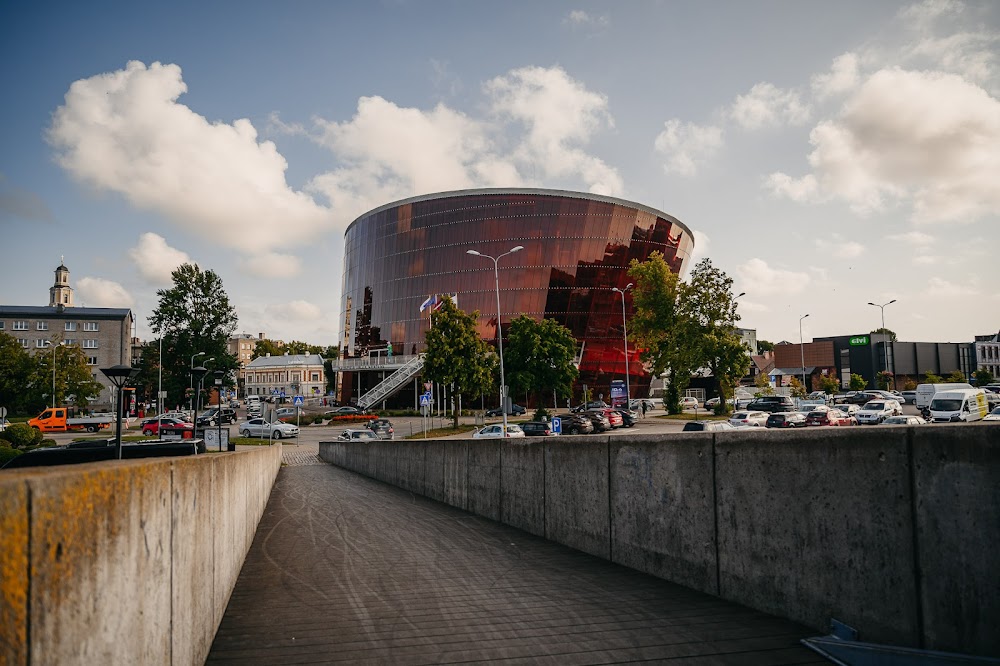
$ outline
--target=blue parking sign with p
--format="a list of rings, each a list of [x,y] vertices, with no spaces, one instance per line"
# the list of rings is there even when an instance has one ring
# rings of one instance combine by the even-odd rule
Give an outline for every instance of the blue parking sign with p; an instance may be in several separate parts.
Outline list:
[[[557,417],[552,418],[552,431],[557,434],[561,434],[561,418]]]

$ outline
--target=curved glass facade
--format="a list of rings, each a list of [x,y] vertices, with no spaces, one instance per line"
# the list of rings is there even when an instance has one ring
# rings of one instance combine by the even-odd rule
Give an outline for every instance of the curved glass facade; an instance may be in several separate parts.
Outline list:
[[[583,347],[579,382],[608,397],[610,380],[624,378],[623,328],[621,295],[611,290],[624,288],[630,281],[626,271],[632,258],[643,262],[654,250],[662,253],[674,272],[681,272],[694,246],[690,230],[672,216],[638,204],[592,194],[536,189],[479,189],[429,195],[392,203],[360,216],[346,231],[341,317],[341,347],[344,357],[358,357],[391,344],[393,355],[421,353],[430,310],[420,311],[421,304],[433,294],[457,294],[457,306],[468,312],[479,310],[479,330],[484,339],[496,339],[496,285],[492,260],[467,254],[470,249],[495,257],[520,244],[524,249],[499,260],[500,308],[503,328],[520,314],[554,319],[568,328]],[[630,342],[627,365],[633,396],[646,395],[650,379]],[[631,316],[631,295],[625,298],[626,315]]]

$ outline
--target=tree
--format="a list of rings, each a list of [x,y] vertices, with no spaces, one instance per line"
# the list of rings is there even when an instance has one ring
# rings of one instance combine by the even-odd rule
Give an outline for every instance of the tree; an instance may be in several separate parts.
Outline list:
[[[768,376],[764,373],[760,373],[756,376],[754,384],[757,390],[754,392],[755,397],[764,396],[769,396],[774,394],[774,390],[770,383]]]
[[[807,394],[806,388],[797,377],[792,377],[789,382],[791,397],[804,398]]]
[[[162,351],[163,386],[168,395],[167,403],[180,403],[191,382],[190,367],[192,356],[201,352],[205,354],[193,360],[204,364],[210,358],[216,359],[207,366],[211,371],[222,370],[230,377],[230,382],[234,383],[239,360],[227,352],[227,342],[237,325],[237,316],[223,287],[221,278],[212,270],[202,271],[196,264],[183,264],[172,272],[173,288],[158,290],[159,304],[148,320],[153,331],[163,338]],[[138,382],[144,385],[156,386],[158,378],[146,374],[159,367],[157,362],[142,366]],[[155,358],[159,358],[159,338],[148,351],[156,350]]]
[[[887,328],[881,328],[881,327],[872,331],[871,331],[870,335],[884,335],[888,336],[891,342],[897,342],[897,337],[896,333]]]
[[[757,339],[757,345],[759,353],[762,353],[766,351],[774,351],[774,343],[761,339]]]
[[[978,369],[974,374],[975,380],[977,386],[984,386],[993,382],[994,382],[994,378],[992,374],[988,370],[982,369]]]
[[[856,391],[860,391],[865,389],[867,385],[867,381],[860,374],[852,373],[850,377],[849,386],[851,390]]]
[[[835,394],[840,388],[840,381],[834,376],[829,375],[822,377],[821,382],[822,389],[826,394],[831,395]]]
[[[82,349],[76,345],[58,345],[34,356],[29,382],[33,388],[32,396],[36,401],[33,412],[52,404],[53,377],[55,377],[55,405],[65,405],[71,403],[79,407],[87,404],[86,399],[95,397],[103,390],[103,385],[94,379],[91,368]],[[53,375],[53,362],[55,362],[55,372]]]
[[[654,376],[664,375],[666,379],[663,397],[663,403],[672,415],[680,412],[680,395],[688,384],[692,374],[702,362],[698,345],[699,337],[695,324],[683,304],[685,293],[683,282],[670,269],[660,252],[652,252],[645,263],[632,259],[628,273],[635,281],[633,292],[634,315],[630,326],[637,346],[647,348],[642,357]]]
[[[569,329],[552,319],[536,320],[526,315],[521,315],[510,323],[506,330],[505,360],[506,380],[514,392],[530,391],[536,394],[536,404],[541,405],[544,397],[555,392],[557,399],[571,396],[573,383],[579,374],[573,362],[576,352],[576,341]]]
[[[888,390],[892,384],[893,380],[893,373],[890,371],[881,371],[876,374],[876,384],[880,390]]]
[[[950,383],[964,383],[968,381],[965,374],[959,370],[954,370],[948,377],[946,381]]]
[[[936,374],[930,371],[925,371],[925,379],[924,383],[933,384],[942,383],[943,379]]]
[[[480,337],[476,324],[479,311],[468,314],[458,309],[450,298],[446,298],[434,317],[433,324],[425,336],[426,348],[422,373],[425,378],[438,383],[452,386],[452,394],[458,400],[464,397],[474,400],[490,389],[498,360],[490,345]],[[458,409],[453,411],[453,427],[458,428]]]
[[[24,350],[14,337],[4,332],[0,332],[0,405],[7,407],[11,415],[28,413],[25,387],[28,385],[28,378],[31,366],[31,358],[28,352]]]
[[[282,355],[284,350],[281,344],[267,339],[257,340],[253,353],[250,360],[254,360],[258,358],[265,357],[269,355],[274,356]]]

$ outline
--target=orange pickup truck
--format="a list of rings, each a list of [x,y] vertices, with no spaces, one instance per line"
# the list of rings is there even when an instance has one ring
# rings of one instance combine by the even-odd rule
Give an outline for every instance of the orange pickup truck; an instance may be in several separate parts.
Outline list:
[[[89,417],[81,417],[75,418],[71,416],[71,409],[64,407],[56,407],[44,410],[40,415],[28,421],[29,426],[43,432],[64,432],[78,430],[85,430],[89,432],[95,432],[109,427],[113,420],[111,416]]]

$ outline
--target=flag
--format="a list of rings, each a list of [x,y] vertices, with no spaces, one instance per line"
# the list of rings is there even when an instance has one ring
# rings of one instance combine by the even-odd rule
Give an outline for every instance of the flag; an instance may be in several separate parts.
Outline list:
[[[427,298],[421,305],[419,311],[422,312],[428,308],[436,305],[438,301],[438,295],[436,294]]]
[[[443,305],[446,298],[450,298],[453,304],[457,307],[457,293],[450,294],[440,294],[436,295],[437,301],[433,306],[433,308],[435,311],[440,309]]]

